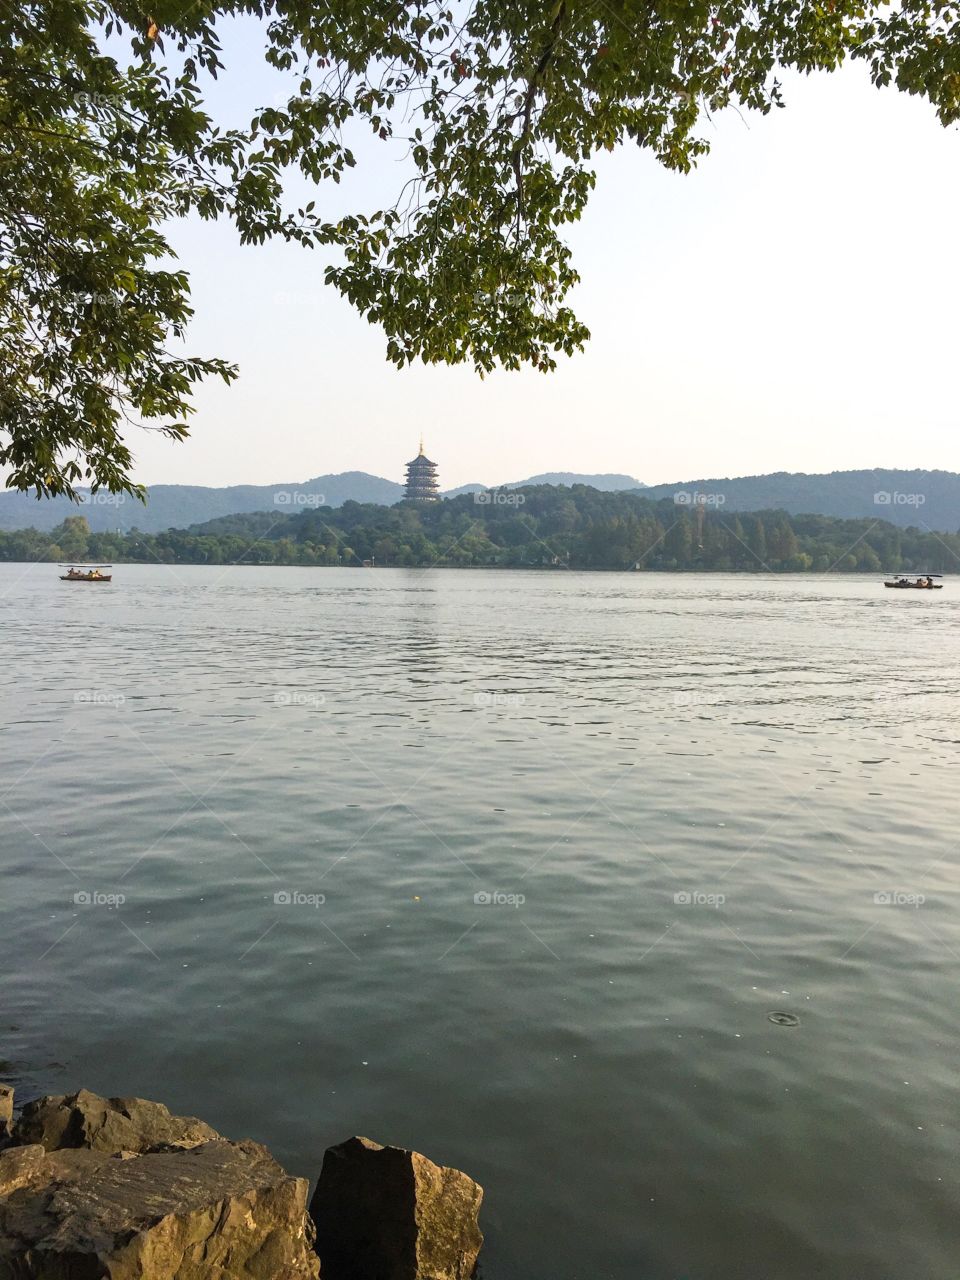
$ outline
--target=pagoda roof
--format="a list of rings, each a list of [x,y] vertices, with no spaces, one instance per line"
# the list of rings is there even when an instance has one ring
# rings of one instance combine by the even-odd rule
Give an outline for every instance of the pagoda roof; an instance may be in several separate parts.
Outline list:
[[[437,466],[437,464],[421,453],[414,459],[406,464],[407,467],[416,467],[425,464],[431,466]]]

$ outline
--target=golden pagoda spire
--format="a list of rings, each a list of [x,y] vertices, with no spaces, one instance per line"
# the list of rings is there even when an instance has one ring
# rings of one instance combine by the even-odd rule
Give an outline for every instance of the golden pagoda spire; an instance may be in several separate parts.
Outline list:
[[[425,456],[424,443],[422,432],[420,436],[419,451],[419,456]]]

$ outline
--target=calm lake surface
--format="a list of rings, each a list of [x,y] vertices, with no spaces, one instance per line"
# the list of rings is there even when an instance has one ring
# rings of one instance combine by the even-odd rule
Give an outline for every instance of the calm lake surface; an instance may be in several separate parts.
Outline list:
[[[355,1133],[416,1148],[485,1185],[483,1280],[955,1280],[960,1270],[958,798],[960,589],[886,595],[876,578],[117,566],[111,586],[61,585],[54,566],[0,565],[1,1059],[24,1095],[78,1088],[155,1097],[226,1132],[263,1140],[291,1171],[316,1178],[325,1146]]]

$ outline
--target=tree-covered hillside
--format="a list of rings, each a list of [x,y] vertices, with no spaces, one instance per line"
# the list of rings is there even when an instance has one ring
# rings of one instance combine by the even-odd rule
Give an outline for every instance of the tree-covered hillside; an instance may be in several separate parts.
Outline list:
[[[307,509],[295,514],[258,513],[233,515],[184,530],[124,535],[90,532],[84,517],[71,517],[53,532],[23,531],[0,534],[0,560],[81,560],[219,564],[359,565],[366,561],[381,566],[489,566],[551,568],[775,572],[954,571],[960,568],[960,534],[935,534],[914,528],[902,529],[880,519],[838,520],[819,515],[791,516],[777,509],[745,514],[625,493],[604,493],[582,485],[568,488],[541,486],[518,490],[489,491],[425,505],[404,502],[390,507],[348,502],[339,508]]]

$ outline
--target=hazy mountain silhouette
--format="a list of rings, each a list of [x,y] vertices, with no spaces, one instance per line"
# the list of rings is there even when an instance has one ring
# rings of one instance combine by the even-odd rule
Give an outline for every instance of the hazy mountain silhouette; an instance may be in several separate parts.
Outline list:
[[[647,487],[632,477],[616,474],[546,473],[523,480],[504,482],[503,487],[545,484],[567,485],[584,484],[603,491],[637,490],[654,499],[677,496],[680,504],[694,500],[696,493],[711,495],[710,504],[729,512],[783,509],[793,514],[819,514],[845,518],[873,516],[896,524],[952,532],[960,529],[960,474],[946,471],[866,469],[818,474],[790,473],[692,480]],[[402,484],[363,472],[357,471],[319,476],[306,481],[285,484],[232,486],[221,488],[180,485],[152,485],[146,507],[123,495],[90,494],[79,508],[64,499],[38,501],[28,494],[0,493],[0,529],[52,529],[69,515],[84,514],[94,531],[137,528],[149,532],[184,528],[228,515],[261,511],[281,514],[322,505],[338,507],[347,501],[390,505],[402,499]],[[476,482],[446,491],[446,497],[489,487]]]
[[[339,507],[346,501],[391,505],[402,498],[402,484],[360,471],[318,476],[307,481],[284,484],[231,486],[222,488],[181,485],[150,485],[146,506],[126,496],[101,493],[90,495],[84,490],[85,502],[79,507],[65,499],[39,500],[29,494],[0,493],[0,530],[10,530],[31,527],[42,530],[52,529],[69,516],[83,513],[93,531],[138,529],[152,533],[171,528],[183,528],[228,515],[261,511],[284,513],[324,505]],[[559,478],[535,477],[511,485],[543,483],[585,483],[604,490],[637,488],[641,483],[630,476],[586,475],[556,473]],[[449,496],[488,487],[477,483],[449,491]]]
[[[782,509],[791,514],[817,514],[852,519],[872,516],[904,527],[911,526],[949,532],[960,530],[960,474],[941,470],[865,469],[818,474],[780,472],[754,476],[692,480],[644,488],[643,495],[654,499],[673,496],[682,503],[700,493],[722,512]]]

